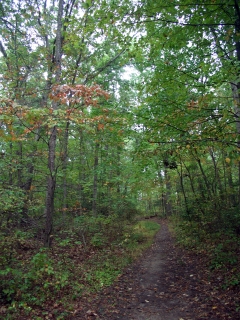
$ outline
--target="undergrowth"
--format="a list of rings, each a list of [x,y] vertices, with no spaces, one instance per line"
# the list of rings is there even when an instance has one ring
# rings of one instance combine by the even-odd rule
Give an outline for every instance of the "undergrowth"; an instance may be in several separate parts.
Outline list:
[[[0,316],[4,319],[19,319],[20,313],[23,318],[29,316],[30,319],[44,319],[50,307],[54,309],[54,317],[59,320],[67,317],[73,311],[75,301],[82,296],[86,296],[100,290],[105,286],[111,285],[117,276],[121,274],[123,268],[139,256],[152,242],[155,234],[160,227],[157,223],[150,221],[129,222],[121,220],[114,216],[108,217],[100,216],[96,217],[88,216],[74,217],[74,223],[67,224],[56,232],[52,249],[41,248],[38,240],[32,238],[32,234],[25,232],[16,232],[9,235],[0,235],[0,250],[2,254],[0,261]]]
[[[219,221],[207,219],[207,216],[203,219],[197,221],[185,219],[179,215],[172,216],[170,219],[171,223],[171,227],[179,244],[187,248],[195,251],[207,258],[207,262],[209,269],[213,273],[221,273],[222,282],[221,283],[222,287],[226,289],[232,287],[240,286],[240,259],[239,255],[240,241],[240,235],[237,228],[240,218],[239,213],[231,212],[231,218],[229,212],[225,214],[225,220]],[[234,219],[235,216],[236,222]]]

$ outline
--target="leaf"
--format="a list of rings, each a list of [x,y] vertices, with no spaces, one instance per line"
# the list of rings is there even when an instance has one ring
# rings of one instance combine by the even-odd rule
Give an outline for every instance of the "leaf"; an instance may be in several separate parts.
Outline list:
[[[100,130],[104,129],[104,124],[100,123],[98,125],[98,130]]]
[[[89,316],[96,316],[98,315],[94,312],[95,311],[89,310],[85,313]]]

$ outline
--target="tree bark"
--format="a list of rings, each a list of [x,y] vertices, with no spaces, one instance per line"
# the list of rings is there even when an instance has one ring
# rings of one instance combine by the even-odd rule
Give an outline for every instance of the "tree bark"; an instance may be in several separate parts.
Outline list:
[[[97,214],[97,202],[98,184],[98,176],[97,171],[99,159],[98,160],[99,144],[97,141],[95,146],[94,163],[94,170],[93,187],[93,194],[92,209],[93,215],[96,216]]]
[[[238,80],[234,83],[231,84],[232,91],[233,95],[235,109],[236,127],[237,135],[238,139],[237,143],[238,151],[239,154],[240,146],[240,80],[239,82],[240,70],[239,64],[240,62],[240,41],[238,40],[237,40],[235,45],[238,65],[237,66],[237,78]],[[239,39],[240,29],[240,12],[239,1],[235,0],[235,15],[236,13],[235,29],[236,39]],[[238,179],[239,183],[238,196],[238,203],[240,209],[240,161],[238,161]]]
[[[165,206],[166,204],[166,215],[169,216],[172,214],[172,203],[170,198],[171,196],[171,192],[172,188],[169,173],[168,175],[168,170],[169,169],[165,168],[164,173],[166,189],[165,198],[166,202]]]
[[[53,218],[54,206],[54,201],[56,181],[55,155],[57,134],[57,127],[53,126],[51,130],[48,146],[48,169],[49,171],[47,181],[47,189],[46,200],[45,215],[46,217],[44,235],[44,247],[51,247],[52,241]],[[55,47],[55,60],[54,64],[55,82],[57,84],[59,84],[61,80],[62,41],[62,28],[63,6],[64,0],[59,0],[58,11],[57,25],[57,29]],[[55,100],[52,104],[53,110],[57,110],[58,104]]]
[[[69,127],[70,123],[71,122],[67,121],[64,135],[63,148],[62,163],[63,161],[63,197],[62,204],[63,214],[68,206],[67,199],[67,192],[68,194],[67,185],[67,171],[68,153],[68,145],[69,131]]]

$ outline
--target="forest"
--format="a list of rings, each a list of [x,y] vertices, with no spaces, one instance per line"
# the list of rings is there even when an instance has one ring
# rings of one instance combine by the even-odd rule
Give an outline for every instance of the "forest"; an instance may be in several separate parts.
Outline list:
[[[0,312],[8,319],[19,319],[19,312],[33,319],[46,319],[34,312],[43,304],[61,301],[71,313],[71,302],[80,295],[99,290],[111,284],[124,268],[149,246],[159,226],[146,218],[155,216],[169,220],[179,245],[207,255],[211,272],[221,271],[223,275],[222,286],[226,289],[240,286],[239,246],[240,242],[240,6],[238,0],[143,0],[2,0],[0,4],[0,269]],[[66,315],[59,313],[55,319],[67,319]]]

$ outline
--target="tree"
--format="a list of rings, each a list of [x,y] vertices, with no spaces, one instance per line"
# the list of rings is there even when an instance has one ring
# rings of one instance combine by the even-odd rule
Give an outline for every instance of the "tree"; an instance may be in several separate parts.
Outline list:
[[[30,155],[28,181],[23,185],[27,194],[38,194],[38,198],[43,198],[44,184],[42,176],[35,173],[41,171],[47,181],[45,214],[46,218],[45,229],[45,246],[51,246],[52,217],[54,210],[54,200],[59,205],[59,188],[58,181],[62,180],[63,192],[62,208],[66,208],[68,191],[67,178],[67,171],[69,164],[68,150],[69,138],[69,132],[75,135],[76,129],[76,124],[81,122],[80,118],[86,116],[86,123],[90,121],[98,123],[104,116],[89,116],[82,111],[93,102],[92,97],[102,93],[93,84],[92,89],[92,96],[86,87],[76,87],[80,84],[91,86],[94,81],[103,82],[103,86],[108,87],[101,76],[102,72],[108,75],[110,70],[114,74],[113,64],[117,71],[126,62],[126,57],[122,58],[131,37],[123,37],[119,27],[113,22],[112,10],[119,9],[113,3],[107,12],[104,2],[91,1],[86,3],[73,1],[59,2],[57,7],[55,1],[22,1],[14,2],[8,1],[1,5],[1,28],[2,34],[0,49],[2,54],[1,65],[1,73],[3,77],[2,95],[11,99],[11,104],[14,100],[14,109],[9,117],[16,120],[12,123],[11,118],[9,124],[3,122],[9,132],[4,127],[3,134],[7,140],[9,134],[13,133],[14,137],[9,144],[12,157],[17,157],[21,152],[22,168],[18,163],[18,186],[26,175],[24,171],[26,157]],[[61,101],[61,95],[77,93],[83,96],[82,102],[72,101],[67,109],[69,97],[65,96],[65,101]],[[24,109],[25,115],[15,118],[14,111]],[[11,184],[15,185],[15,175],[11,171],[9,177]],[[29,146],[22,149],[23,141],[14,136],[24,135],[24,144]],[[127,6],[121,13],[120,20],[127,11]],[[73,87],[62,87],[62,92],[60,85],[69,84]],[[33,149],[30,153],[27,149],[32,144]],[[114,42],[116,45],[114,50],[110,47]],[[48,163],[44,160],[48,152]],[[5,113],[5,103],[2,99]],[[96,105],[89,107],[94,109]]]
[[[218,149],[225,148],[232,154],[233,149],[237,150],[238,138],[232,134],[234,127],[234,123],[238,125],[237,98],[231,99],[230,90],[233,79],[237,79],[238,68],[236,64],[238,59],[239,33],[239,7],[237,1],[228,1],[223,4],[203,2],[194,4],[188,1],[180,4],[176,1],[168,4],[161,1],[156,4],[149,2],[139,5],[136,11],[136,17],[141,16],[140,24],[145,31],[139,41],[142,49],[137,48],[135,52],[136,66],[141,73],[141,80],[139,80],[139,92],[140,106],[136,112],[139,123],[145,126],[145,139],[151,143],[160,144],[168,153],[179,151],[179,146],[187,152],[189,147],[195,146],[199,150],[214,146]],[[209,183],[206,178],[199,156],[194,158],[201,172],[204,184],[209,188]],[[218,175],[215,158],[210,155],[215,167],[215,176]],[[235,155],[232,163],[238,161]],[[170,161],[163,156],[163,160]]]

